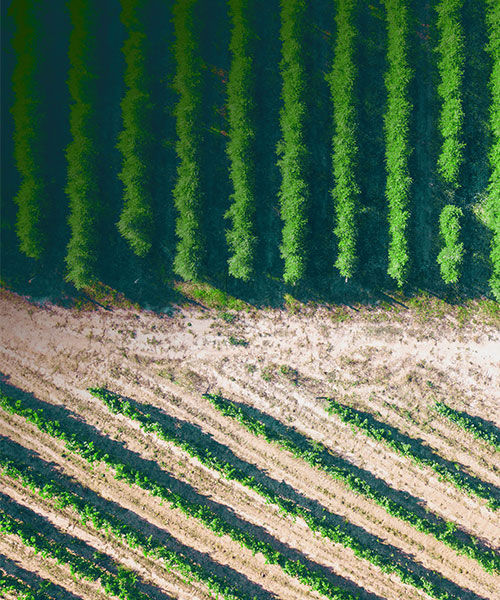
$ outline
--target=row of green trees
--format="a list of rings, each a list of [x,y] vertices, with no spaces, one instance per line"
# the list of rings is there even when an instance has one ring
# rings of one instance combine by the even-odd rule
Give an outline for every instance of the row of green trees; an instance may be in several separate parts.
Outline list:
[[[101,586],[106,593],[124,600],[148,600],[149,596],[139,591],[136,586],[136,575],[128,570],[119,567],[117,575],[112,574],[94,562],[72,552],[63,544],[55,541],[42,534],[30,523],[15,518],[0,509],[0,532],[5,535],[15,535],[19,537],[23,544],[46,557],[54,559],[59,563],[70,567],[71,574],[90,581],[98,581]]]
[[[231,253],[228,267],[229,275],[247,281],[255,275],[257,244],[255,217],[256,210],[255,169],[255,148],[254,99],[255,95],[253,67],[254,43],[250,12],[248,0],[230,0],[229,5],[233,26],[230,46],[232,61],[229,75],[227,93],[229,132],[229,141],[227,147],[230,163],[230,173],[233,187],[232,204],[226,215],[233,222],[226,236]]]
[[[464,116],[462,94],[463,73],[465,60],[464,49],[464,36],[461,21],[461,11],[463,7],[463,0],[442,0],[437,7],[438,16],[437,23],[440,35],[438,48],[439,58],[438,66],[440,77],[438,93],[442,103],[439,124],[442,141],[441,151],[438,160],[439,171],[444,181],[447,203],[442,210],[440,217],[440,231],[443,241],[443,246],[438,256],[442,277],[446,283],[453,283],[458,280],[465,247],[460,240],[460,222],[463,212],[457,202],[461,180],[461,168],[464,158],[463,126]]]
[[[204,215],[206,209],[202,182],[200,148],[203,135],[201,126],[202,102],[202,67],[198,35],[195,16],[196,0],[178,0],[174,7],[174,20],[175,40],[174,51],[177,68],[174,80],[174,86],[179,98],[175,111],[177,139],[176,148],[178,159],[177,179],[174,190],[174,199],[178,214],[176,226],[178,241],[173,270],[185,280],[196,280],[202,276],[206,257],[206,239],[203,225]]]
[[[355,93],[357,73],[356,60],[356,20],[357,0],[338,0],[336,17],[337,33],[333,67],[329,77],[333,106],[333,118],[335,130],[333,141],[333,170],[335,185],[332,193],[337,217],[337,224],[335,231],[338,241],[338,254],[336,265],[341,275],[347,279],[355,274],[357,259],[357,249],[359,201],[360,188],[357,179],[358,157],[357,134],[357,125],[358,119]]]
[[[99,183],[98,162],[106,159],[99,152],[98,126],[96,112],[97,90],[96,84],[98,55],[97,51],[95,13],[98,6],[91,0],[71,0],[69,5],[72,27],[69,49],[70,66],[68,85],[72,102],[70,106],[70,123],[71,141],[66,150],[67,166],[67,179],[66,192],[69,198],[70,209],[69,222],[71,233],[66,260],[68,271],[68,277],[78,288],[90,284],[97,278],[97,266],[99,255],[99,232],[101,225],[102,202]]]
[[[286,574],[296,578],[313,590],[318,592],[331,600],[357,600],[359,595],[331,582],[330,578],[321,571],[309,566],[303,561],[290,559],[268,542],[263,541],[243,527],[235,525],[219,515],[205,502],[193,501],[185,495],[179,494],[152,478],[142,469],[133,467],[123,462],[115,455],[111,455],[100,446],[91,442],[73,429],[63,425],[59,422],[46,417],[41,410],[31,409],[22,401],[0,393],[0,406],[9,413],[21,416],[35,425],[38,429],[63,442],[68,451],[78,454],[91,464],[101,462],[114,471],[114,479],[126,481],[130,486],[138,486],[151,495],[168,502],[172,508],[177,508],[187,517],[194,517],[219,536],[227,535],[241,546],[251,550],[253,554],[262,553],[267,563],[279,565]]]
[[[409,265],[408,228],[411,187],[412,182],[409,171],[409,160],[411,152],[410,139],[410,121],[412,110],[409,94],[412,71],[409,64],[409,9],[407,0],[386,0],[388,47],[387,55],[388,69],[385,79],[387,91],[387,110],[385,116],[386,156],[387,178],[386,193],[389,209],[389,252],[388,273],[400,286],[407,280]]]
[[[258,125],[262,70],[256,63],[259,23],[248,0],[229,0],[227,9],[231,20],[230,67],[225,89],[225,107],[208,107],[207,73],[218,69],[204,62],[203,0],[176,0],[172,7],[173,37],[170,43],[176,73],[166,74],[178,98],[169,111],[176,125],[177,172],[171,183],[175,208],[177,248],[167,252],[174,273],[186,280],[200,280],[210,275],[213,239],[228,247],[228,274],[237,279],[254,282],[262,275],[257,263],[263,241],[262,210],[272,213],[273,198],[258,198],[263,161],[257,150],[263,132]],[[413,138],[415,67],[412,63],[415,8],[413,0],[386,0],[361,12],[358,0],[335,0],[335,31],[323,31],[331,46],[328,73],[324,73],[331,89],[330,111],[333,128],[331,168],[325,167],[332,196],[328,210],[336,224],[331,233],[337,238],[337,254],[329,259],[343,278],[350,279],[360,275],[360,254],[367,243],[359,238],[373,207],[364,195],[368,185],[362,167],[367,149],[359,123],[367,102],[360,96],[359,59],[366,13],[386,24],[384,135],[386,182],[385,224],[388,241],[385,270],[402,287],[411,275],[414,240],[424,232],[413,231],[415,218],[414,188],[423,183],[412,180],[412,148],[424,142]],[[320,153],[313,146],[314,82],[310,67],[312,8],[303,0],[282,1],[279,6],[280,62],[265,68],[279,70],[281,87],[278,147],[269,160],[279,165],[279,208],[282,224],[280,245],[285,283],[300,283],[314,271],[316,245],[325,243],[313,237],[323,199],[314,197],[313,191],[324,189],[324,180],[317,184]],[[100,105],[99,38],[95,3],[69,0],[72,29],[69,42],[70,143],[66,149],[70,236],[66,258],[68,279],[81,288],[99,279],[99,261],[106,256],[102,233],[105,221],[111,218],[102,177],[109,177],[99,133]],[[157,149],[175,142],[156,139],[155,108],[149,71],[147,4],[140,0],[121,0],[123,24],[127,35],[123,48],[125,67],[118,148],[122,158],[123,207],[116,226],[137,257],[149,258],[154,247],[159,213],[165,210],[157,198],[169,198],[170,190],[154,190]],[[435,166],[442,182],[436,189],[436,205],[440,205],[439,231],[441,240],[436,256],[444,283],[457,283],[465,268],[464,219],[468,210],[462,185],[465,152],[463,88],[465,58],[464,0],[440,0],[433,6],[439,86],[433,91],[439,114],[435,134],[440,147]],[[11,11],[16,29],[14,44],[17,60],[14,72],[14,146],[19,175],[17,232],[22,253],[41,260],[50,244],[51,213],[44,159],[43,111],[40,107],[41,54],[37,49],[42,32],[33,0],[14,0]],[[500,230],[498,179],[498,9],[495,2],[484,0],[483,12],[489,28],[489,52],[492,62],[491,95],[491,179],[484,201],[492,239],[490,262],[492,292],[500,298]],[[213,146],[214,129],[205,122],[211,109],[226,115],[228,131],[217,131],[229,159],[228,179],[233,192],[226,202],[210,197],[221,188],[213,183],[214,157],[205,155]],[[217,203],[216,214],[226,213],[228,226],[214,234],[213,206]]]
[[[144,2],[140,0],[121,0],[122,8],[121,19],[127,31],[128,35],[123,48],[126,64],[124,79],[127,88],[121,104],[121,111],[124,129],[120,133],[118,146],[123,158],[122,169],[119,175],[124,187],[124,204],[118,225],[119,230],[137,256],[144,257],[151,250],[153,239],[153,204],[151,184],[151,173],[153,164],[152,145],[152,104],[149,91],[146,63],[147,59],[147,43],[144,22]]]
[[[16,29],[13,45],[18,58],[13,75],[13,88],[15,100],[11,110],[14,121],[14,150],[17,168],[20,176],[20,186],[15,199],[18,206],[16,229],[20,244],[20,249],[27,256],[39,260],[47,250],[47,228],[48,208],[46,182],[47,178],[42,160],[43,150],[42,116],[40,108],[39,88],[41,55],[40,50],[40,34],[36,4],[33,0],[21,0],[12,4],[10,12],[15,22]]]
[[[492,98],[490,116],[492,139],[490,154],[490,162],[491,174],[488,191],[488,203],[487,208],[489,225],[492,231],[491,253],[492,275],[490,281],[490,287],[495,297],[500,301],[500,4],[494,0],[487,0],[487,12],[486,16],[489,36],[488,50],[491,56],[492,62],[490,89]]]
[[[283,279],[287,283],[294,284],[303,279],[306,273],[310,245],[308,216],[310,197],[307,179],[308,151],[305,140],[307,123],[307,74],[305,69],[304,48],[304,35],[306,15],[306,0],[281,0],[281,25],[280,36],[282,43],[282,58],[280,64],[282,83],[282,107],[280,115],[281,139],[278,145],[279,165],[281,172],[281,185],[279,194],[281,209],[281,217],[283,222],[281,252],[284,263]]]

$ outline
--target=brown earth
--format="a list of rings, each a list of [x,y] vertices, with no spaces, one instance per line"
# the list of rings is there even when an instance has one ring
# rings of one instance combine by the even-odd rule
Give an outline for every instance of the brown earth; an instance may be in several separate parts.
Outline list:
[[[246,431],[239,424],[217,412],[200,394],[210,391],[251,406],[331,448],[333,452],[382,479],[394,489],[411,493],[420,505],[455,523],[493,549],[500,547],[500,519],[481,499],[466,494],[383,445],[357,433],[324,411],[325,402],[317,396],[329,396],[370,413],[422,442],[472,475],[500,489],[500,462],[498,452],[453,425],[429,407],[436,399],[500,425],[500,329],[494,320],[484,318],[479,309],[465,322],[451,314],[427,315],[416,309],[392,311],[382,308],[336,311],[323,307],[292,312],[280,309],[238,312],[230,324],[216,310],[180,307],[172,316],[133,309],[76,311],[49,304],[37,305],[4,290],[0,298],[0,370],[6,382],[68,411],[123,448],[124,455],[141,465],[157,465],[158,473],[194,499],[213,503],[214,508],[292,557],[307,560],[362,597],[393,600],[428,596],[354,555],[352,551],[312,533],[300,518],[294,523],[241,484],[225,480],[176,447],[145,433],[123,416],[114,416],[85,390],[89,386],[103,386],[194,425],[247,464],[261,481],[283,494],[352,524],[363,539],[376,540],[376,547],[384,551],[389,546],[413,565],[439,573],[462,590],[459,597],[494,599],[500,586],[500,577],[488,574],[476,563],[390,515],[372,501],[352,493],[345,485]],[[115,480],[107,469],[89,464],[21,418],[1,411],[0,433],[57,466],[59,471],[104,500],[114,502],[118,516],[125,515],[145,533],[174,538],[167,543],[188,551],[256,597],[304,600],[321,596],[226,537],[220,537],[139,489]],[[68,509],[59,515],[49,501],[35,499],[32,493],[2,476],[6,494],[134,570],[147,582],[171,598],[209,598],[202,583],[187,584],[152,561],[80,523]],[[70,573],[3,536],[3,553],[73,591]],[[96,597],[96,587],[81,587],[77,591],[82,598]]]

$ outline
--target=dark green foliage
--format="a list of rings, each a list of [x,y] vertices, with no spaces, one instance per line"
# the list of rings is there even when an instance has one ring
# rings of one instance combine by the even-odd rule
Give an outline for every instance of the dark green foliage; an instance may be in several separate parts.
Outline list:
[[[496,300],[500,302],[500,4],[495,0],[487,0],[487,22],[489,34],[488,50],[492,59],[492,69],[490,81],[491,100],[490,119],[492,142],[489,158],[491,172],[488,190],[488,200],[487,204],[488,222],[492,232],[491,251],[490,257],[492,270],[492,274],[489,282],[491,290]]]
[[[302,561],[289,559],[267,542],[260,540],[252,534],[219,516],[205,504],[193,501],[186,497],[174,492],[168,487],[152,479],[142,470],[123,463],[116,456],[111,456],[101,448],[89,441],[82,435],[62,426],[58,421],[54,421],[44,416],[43,410],[34,410],[24,405],[22,401],[0,393],[0,406],[8,412],[20,415],[44,432],[64,442],[67,449],[81,456],[90,463],[102,462],[114,471],[115,480],[124,480],[130,485],[136,485],[150,494],[168,502],[172,508],[177,508],[188,517],[194,517],[219,536],[227,535],[242,546],[251,550],[254,554],[262,553],[268,563],[279,565],[284,572],[298,579],[307,586],[333,600],[351,600],[359,597],[331,583],[323,573],[308,567]]]
[[[69,222],[71,233],[66,260],[68,269],[67,278],[78,288],[87,286],[96,281],[99,238],[98,228],[101,209],[101,202],[97,169],[98,157],[98,144],[96,120],[96,92],[95,19],[98,11],[92,0],[71,0],[69,4],[72,26],[69,51],[70,65],[68,84],[72,102],[70,109],[70,128],[72,140],[66,151],[68,166],[66,192],[69,198],[70,206]]]
[[[485,441],[493,446],[498,451],[500,451],[500,431],[492,426],[488,426],[482,419],[472,416],[465,412],[456,410],[450,407],[441,401],[437,401],[434,406],[437,411],[444,416],[455,423],[464,430],[471,432],[474,437]]]
[[[405,582],[425,591],[434,598],[450,599],[454,597],[443,590],[440,584],[428,579],[429,574],[442,580],[436,573],[430,572],[424,576],[416,574],[392,557],[385,556],[368,544],[353,536],[344,525],[335,526],[328,522],[326,510],[323,517],[317,517],[308,509],[291,500],[284,498],[269,487],[255,480],[254,476],[249,476],[242,470],[219,458],[202,443],[198,444],[184,440],[182,434],[175,428],[162,425],[151,415],[133,407],[130,402],[124,400],[119,396],[102,388],[88,388],[92,394],[102,400],[113,413],[122,414],[138,422],[144,431],[153,432],[162,440],[173,443],[206,466],[222,474],[226,479],[236,481],[254,491],[264,498],[267,503],[276,505],[281,513],[292,518],[301,517],[312,531],[318,533],[336,543],[341,544],[353,550],[354,554],[380,567],[382,571],[395,573]]]
[[[500,499],[491,488],[476,478],[459,469],[457,465],[442,459],[429,448],[401,434],[391,427],[353,408],[343,405],[328,397],[327,412],[337,414],[343,422],[349,424],[355,433],[357,429],[367,436],[384,443],[400,454],[407,457],[420,466],[428,466],[442,478],[450,482],[458,488],[469,494],[488,500],[488,507],[495,511],[500,509]]]
[[[202,582],[211,590],[227,600],[247,600],[247,596],[237,590],[226,581],[214,574],[206,571],[202,567],[180,553],[167,549],[163,543],[158,540],[148,537],[113,515],[100,509],[76,494],[67,490],[54,480],[35,471],[22,462],[12,460],[0,452],[0,465],[3,469],[3,475],[19,481],[33,492],[44,498],[48,498],[56,501],[58,508],[71,507],[78,515],[83,523],[91,522],[95,529],[112,535],[126,543],[130,548],[140,548],[145,556],[150,556],[155,559],[161,559],[167,569],[174,569],[189,579],[194,579]]]
[[[247,281],[254,275],[257,237],[255,231],[255,218],[256,206],[255,201],[255,128],[253,120],[253,103],[254,91],[252,31],[249,21],[248,0],[230,0],[229,4],[233,26],[230,46],[232,57],[227,89],[228,97],[229,135],[230,139],[227,150],[230,161],[230,173],[233,186],[232,205],[225,215],[232,220],[232,225],[227,234],[227,239],[231,253],[229,260],[229,275]]]
[[[119,231],[128,242],[136,255],[143,257],[150,251],[152,245],[153,225],[153,214],[151,184],[152,157],[151,148],[153,134],[151,117],[152,107],[147,76],[146,59],[147,42],[142,12],[144,0],[121,0],[122,10],[121,19],[127,30],[128,35],[123,48],[126,63],[125,80],[127,91],[121,103],[123,127],[119,137],[118,147],[123,157],[122,170],[119,175],[124,185],[124,205],[118,224]]]
[[[462,86],[464,63],[464,41],[461,23],[461,11],[464,0],[442,0],[437,7],[437,25],[440,35],[437,51],[440,57],[438,64],[440,79],[438,94],[442,102],[439,126],[442,142],[441,150],[438,160],[438,169],[447,187],[446,194],[452,198],[460,185],[460,168],[463,161],[463,127],[464,115],[463,111]],[[463,246],[460,242],[460,225],[459,218],[462,214],[461,210],[448,203],[443,209],[440,219],[440,232],[444,245],[437,258],[440,265],[442,278],[445,283],[456,283],[460,275],[463,255]]]
[[[369,498],[382,507],[390,514],[408,523],[419,531],[432,535],[459,553],[474,559],[488,572],[500,571],[500,558],[494,551],[481,549],[478,545],[478,540],[472,536],[462,533],[456,534],[456,524],[452,522],[436,522],[433,514],[429,512],[429,518],[422,518],[409,509],[380,492],[373,484],[361,478],[352,472],[348,462],[336,459],[324,445],[312,439],[305,438],[303,443],[299,444],[290,437],[282,434],[262,421],[254,417],[236,404],[218,395],[204,393],[203,397],[209,400],[213,406],[223,414],[236,420],[254,435],[259,436],[302,459],[313,467],[328,473],[332,478],[343,481],[345,485],[355,492]]]
[[[386,157],[387,178],[386,193],[389,209],[389,236],[388,273],[401,287],[407,280],[409,268],[408,231],[408,221],[410,217],[411,179],[409,171],[409,161],[411,150],[409,139],[410,120],[412,109],[409,93],[409,87],[413,73],[408,63],[409,29],[410,16],[407,0],[385,0],[387,19],[388,48],[387,53],[388,68],[385,78],[387,93],[387,105],[385,117]]]
[[[13,44],[17,60],[13,76],[13,89],[15,100],[11,110],[14,121],[14,150],[16,165],[20,175],[20,187],[15,198],[18,207],[16,229],[20,244],[20,250],[30,258],[41,259],[46,252],[48,243],[46,227],[48,202],[45,175],[42,163],[43,143],[42,129],[43,117],[40,107],[39,75],[41,58],[39,45],[40,31],[39,16],[36,12],[36,3],[32,0],[20,0],[11,4],[10,13],[15,21],[16,29]]]
[[[283,284],[301,284],[300,294],[335,294],[339,282],[330,269],[355,282],[347,288],[355,293],[407,283],[441,292],[444,282],[456,285],[451,292],[477,296],[488,292],[500,301],[500,163],[499,10],[496,0],[377,0],[367,3],[356,0],[230,0],[214,3],[203,0],[125,0],[101,4],[93,0],[67,0],[68,12],[31,0],[3,2],[5,53],[2,75],[2,240],[4,280],[53,285],[52,277],[60,277],[66,252],[66,279],[80,288],[103,282],[139,298],[172,278],[207,282],[257,301],[283,291]]]
[[[202,91],[201,63],[198,33],[195,26],[194,12],[198,0],[177,0],[173,10],[174,18],[176,71],[174,85],[179,98],[175,111],[177,138],[176,149],[178,158],[177,179],[173,194],[178,214],[176,226],[176,232],[179,239],[174,264],[174,271],[185,280],[201,279],[206,252],[206,245],[203,222],[204,201],[200,178],[200,145],[202,141],[201,121]]]
[[[335,231],[338,241],[338,254],[336,265],[342,277],[351,278],[355,272],[357,261],[357,244],[358,226],[357,219],[360,188],[357,181],[357,160],[358,156],[357,135],[357,113],[355,88],[357,76],[356,57],[356,39],[355,18],[357,7],[357,0],[338,0],[336,17],[337,29],[334,64],[329,79],[333,105],[333,117],[335,128],[335,134],[333,140],[333,168],[335,184],[332,194],[335,204],[337,223]]]
[[[310,200],[307,173],[308,152],[305,141],[307,108],[306,103],[306,73],[304,65],[304,33],[307,4],[305,0],[281,0],[281,27],[280,36],[282,43],[282,59],[280,65],[282,80],[282,105],[280,120],[282,138],[278,145],[279,164],[282,180],[279,194],[281,205],[281,217],[283,221],[281,255],[284,260],[284,269],[283,278],[285,282],[294,285],[303,280],[306,274],[308,258],[308,236],[309,230],[308,213]]]

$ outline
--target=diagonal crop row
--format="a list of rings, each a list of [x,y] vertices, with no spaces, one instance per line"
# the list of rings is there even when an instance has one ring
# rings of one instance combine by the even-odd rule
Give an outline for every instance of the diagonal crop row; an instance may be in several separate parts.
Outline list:
[[[365,559],[377,566],[384,572],[397,574],[403,582],[423,590],[434,598],[452,598],[449,593],[441,590],[445,578],[434,572],[429,572],[434,578],[439,578],[439,584],[432,581],[427,577],[416,574],[398,562],[394,555],[384,556],[350,534],[345,526],[334,525],[328,522],[326,514],[321,518],[317,517],[308,509],[291,500],[283,498],[269,487],[255,480],[254,476],[248,476],[244,471],[217,457],[204,445],[186,441],[175,427],[168,427],[161,424],[151,415],[136,408],[129,402],[103,388],[88,388],[92,395],[102,400],[107,407],[115,414],[121,414],[140,423],[141,428],[147,432],[153,432],[162,440],[173,443],[206,466],[217,471],[227,479],[235,481],[254,491],[263,497],[267,503],[276,505],[283,514],[293,518],[302,517],[311,530],[334,542],[349,548],[361,559]]]
[[[92,464],[96,462],[101,462],[114,471],[114,479],[124,480],[131,486],[136,485],[150,494],[168,502],[172,508],[177,508],[188,517],[194,517],[219,536],[227,535],[241,546],[250,549],[253,554],[260,553],[264,556],[267,563],[279,565],[286,574],[296,578],[311,589],[333,600],[351,600],[360,596],[331,583],[322,572],[309,567],[299,560],[289,559],[267,542],[260,540],[255,536],[232,524],[218,515],[205,504],[194,502],[152,479],[144,471],[127,465],[75,432],[62,426],[59,422],[45,417],[42,409],[31,409],[22,402],[4,394],[0,394],[0,406],[7,412],[21,416],[33,424],[40,430],[64,442],[68,450],[79,455]]]
[[[487,442],[491,445],[498,451],[500,451],[500,434],[489,427],[478,418],[472,416],[465,412],[456,410],[450,407],[441,401],[436,401],[434,408],[438,412],[456,424],[463,429],[472,433],[475,438],[483,440]]]
[[[0,573],[0,597],[3,597],[3,594],[8,593],[14,593],[19,600],[52,600],[52,597],[43,588],[47,588],[52,584],[48,581],[44,582],[38,589],[35,589],[20,579],[16,577]]]
[[[392,449],[404,456],[409,458],[419,466],[428,466],[442,478],[452,483],[459,489],[476,496],[488,500],[488,507],[492,510],[498,510],[500,506],[500,500],[486,485],[476,478],[460,470],[456,467],[452,468],[449,462],[439,457],[429,448],[416,443],[411,438],[407,438],[389,426],[376,420],[371,416],[339,403],[328,397],[328,405],[326,409],[329,414],[336,413],[343,422],[350,425],[354,431],[359,430],[365,435],[379,441],[383,442]]]
[[[44,557],[50,557],[56,560],[59,564],[63,563],[69,566],[72,575],[77,575],[83,579],[91,581],[98,581],[106,593],[124,600],[147,600],[149,597],[136,589],[135,584],[136,575],[118,566],[118,574],[114,575],[87,559],[71,552],[62,544],[56,542],[39,533],[36,529],[27,523],[19,520],[0,510],[0,532],[6,535],[17,535],[26,546],[33,548],[35,553],[39,553]]]
[[[303,460],[313,467],[323,470],[336,479],[341,481],[352,490],[372,500],[383,508],[390,514],[413,526],[417,530],[433,536],[459,553],[475,560],[488,572],[500,572],[500,556],[492,550],[481,548],[477,539],[473,536],[461,531],[457,533],[456,523],[443,521],[435,522],[430,518],[423,518],[401,504],[389,498],[370,483],[356,475],[351,471],[353,467],[346,461],[337,458],[321,443],[306,438],[306,447],[302,447],[290,438],[280,433],[270,426],[249,414],[238,405],[216,394],[204,394],[203,397],[207,399],[219,412],[240,422],[247,430],[273,444],[292,453],[296,457]],[[332,460],[338,463],[332,465]]]
[[[83,523],[91,522],[95,529],[104,531],[122,540],[131,548],[139,548],[145,555],[155,559],[161,559],[168,570],[174,569],[187,579],[199,581],[205,584],[208,589],[226,600],[248,600],[248,596],[239,591],[222,578],[206,570],[201,566],[180,553],[167,549],[162,542],[146,536],[120,519],[106,511],[102,510],[73,492],[67,490],[53,479],[32,469],[25,463],[10,458],[0,451],[0,466],[3,470],[2,474],[14,480],[19,481],[26,487],[43,498],[54,500],[59,510],[69,506],[77,513]]]

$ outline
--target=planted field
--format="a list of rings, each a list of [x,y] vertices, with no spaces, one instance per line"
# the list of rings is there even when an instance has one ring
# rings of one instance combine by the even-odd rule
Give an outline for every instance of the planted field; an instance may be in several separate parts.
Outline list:
[[[113,308],[79,311],[47,304],[37,305],[4,290],[1,297],[0,404],[0,596],[33,598],[286,599],[350,598],[396,600],[401,598],[492,599],[500,586],[500,529],[497,506],[500,495],[500,464],[496,445],[500,431],[498,355],[500,344],[498,317],[479,305],[469,307],[469,319],[458,328],[452,306],[445,321],[431,300],[405,308],[332,309],[327,307],[236,311],[179,307],[168,313]]]

